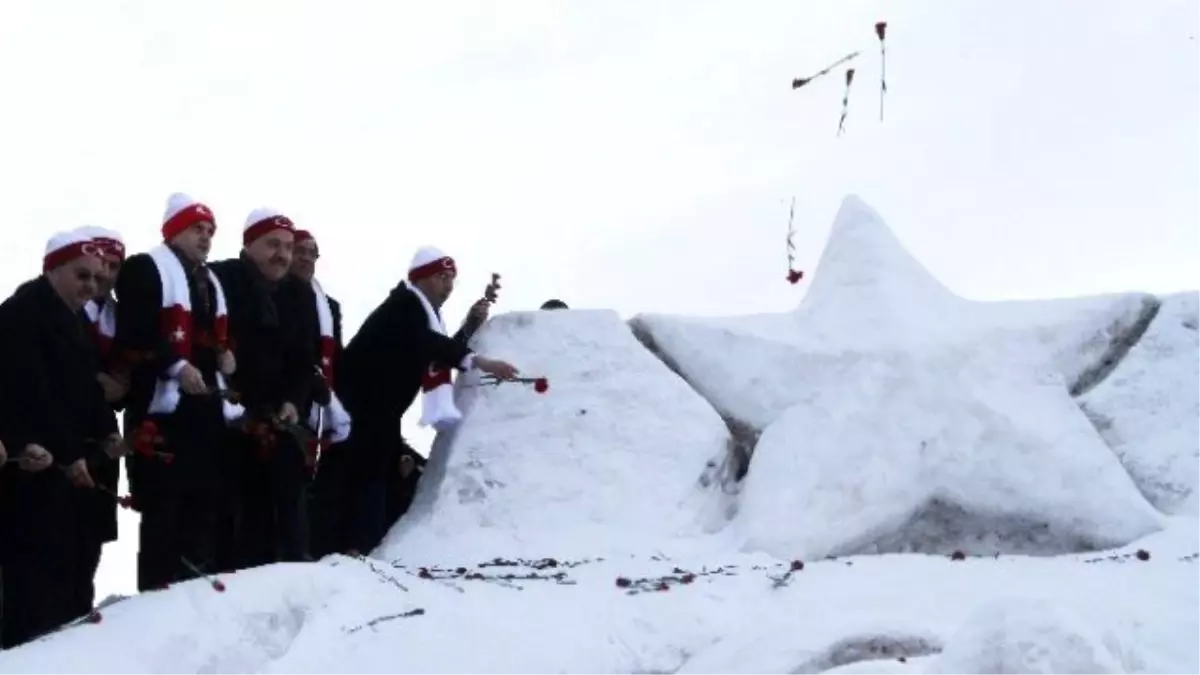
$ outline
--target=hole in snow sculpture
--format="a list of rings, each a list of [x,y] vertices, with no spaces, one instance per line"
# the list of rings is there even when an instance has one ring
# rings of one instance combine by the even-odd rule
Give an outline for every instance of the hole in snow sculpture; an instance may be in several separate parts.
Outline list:
[[[720,528],[727,520],[728,498],[717,485],[701,486],[700,479],[710,462],[721,462],[727,453],[729,434],[717,413],[676,375],[641,346],[615,312],[575,310],[570,312],[520,312],[493,317],[476,337],[478,352],[512,361],[525,372],[546,376],[552,385],[543,396],[521,386],[474,387],[475,374],[459,376],[455,398],[465,417],[454,432],[439,434],[413,505],[384,541],[378,554],[393,559],[440,561],[488,559],[495,557],[577,557],[655,551]]]

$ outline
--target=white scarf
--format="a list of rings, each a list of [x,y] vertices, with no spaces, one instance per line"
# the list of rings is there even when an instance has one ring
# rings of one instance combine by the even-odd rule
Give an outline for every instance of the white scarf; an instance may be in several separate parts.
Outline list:
[[[321,343],[321,372],[330,391],[330,403],[323,407],[313,402],[307,424],[314,433],[330,432],[332,444],[342,442],[350,435],[351,425],[351,418],[333,390],[331,359],[335,342],[334,320],[331,306],[327,297],[319,283],[314,279],[310,282],[315,295]]]
[[[102,308],[96,300],[90,300],[84,307],[86,314],[91,322],[96,325],[101,335],[111,339],[115,337],[116,321],[115,308],[116,310],[116,302],[112,300],[106,301]]]
[[[435,363],[430,363],[422,381],[423,398],[422,403],[422,412],[419,425],[423,427],[432,426],[439,431],[457,424],[463,417],[455,404],[450,370],[438,370]],[[438,313],[421,290],[411,282],[404,282],[422,303],[428,318],[428,326],[430,330],[443,336],[447,335],[444,323]]]
[[[180,401],[181,395],[178,373],[188,361],[192,345],[192,323],[189,286],[187,275],[176,254],[163,244],[148,252],[158,269],[162,291],[162,303],[160,319],[160,329],[172,344],[179,359],[169,370],[169,376],[160,375],[156,382],[154,394],[148,410],[148,414],[169,414],[175,411]],[[207,273],[216,298],[215,325],[225,325],[227,321],[227,305],[223,289],[216,275],[208,268]],[[244,406],[222,399],[222,410],[224,418],[228,421],[236,420],[245,414]],[[227,388],[225,377],[218,371],[215,378],[219,389],[224,392]]]
[[[110,298],[102,306],[95,300],[88,301],[84,307],[86,315],[97,331],[102,346],[107,347],[115,337],[116,325],[116,301]]]

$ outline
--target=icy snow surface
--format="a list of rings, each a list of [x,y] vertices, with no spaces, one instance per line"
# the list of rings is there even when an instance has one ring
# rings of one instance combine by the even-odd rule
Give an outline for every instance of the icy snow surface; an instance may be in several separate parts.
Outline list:
[[[317,563],[274,565],[223,576],[224,594],[199,580],[107,605],[101,623],[77,625],[0,656],[0,672],[394,672],[679,673],[1190,672],[1200,672],[1200,528],[1193,508],[1171,508],[1154,486],[1195,485],[1195,336],[1173,330],[1177,301],[1136,294],[1045,302],[973,303],[956,297],[923,270],[867,206],[850,198],[838,218],[811,288],[796,313],[719,321],[643,315],[628,326],[606,311],[525,312],[496,316],[481,330],[476,347],[550,380],[546,394],[518,385],[478,388],[475,376],[462,376],[455,391],[466,416],[456,433],[439,436],[414,507],[370,558],[331,557]],[[739,435],[761,433],[746,479],[733,482],[728,422]],[[669,361],[670,369],[637,342],[634,331]]]
[[[1135,344],[1110,377],[1082,397],[1084,407],[1105,440],[1118,456],[1141,490],[1158,507],[1166,513],[1198,513],[1197,481],[1200,476],[1200,431],[1200,340],[1196,329],[1200,318],[1200,294],[1193,292],[1167,296],[1145,335]]]

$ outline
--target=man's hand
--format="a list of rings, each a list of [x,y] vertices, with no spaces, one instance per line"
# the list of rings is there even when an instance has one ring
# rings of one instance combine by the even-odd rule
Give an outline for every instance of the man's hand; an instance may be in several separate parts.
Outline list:
[[[476,368],[499,379],[506,380],[511,379],[517,376],[519,372],[514,366],[504,361],[496,359],[492,359],[480,356],[476,356],[474,360],[475,369]]]
[[[103,389],[106,402],[112,404],[122,400],[128,393],[130,384],[128,378],[121,377],[112,375],[108,373],[101,372],[97,374],[97,378]]]
[[[221,351],[217,358],[218,368],[221,373],[227,377],[232,376],[236,371],[237,366],[235,357],[232,350],[226,349]]]
[[[113,433],[106,438],[103,445],[103,449],[106,455],[114,460],[130,454],[130,450],[119,433]]]
[[[85,459],[81,458],[66,467],[66,473],[69,480],[75,487],[84,488],[95,488],[95,484],[89,473]]]
[[[478,325],[480,325],[487,320],[491,304],[487,299],[480,299],[472,306],[468,313],[468,320]]]
[[[0,468],[7,462],[8,457],[6,449],[3,443],[0,441]]]
[[[180,371],[178,377],[182,390],[189,395],[201,395],[207,393],[208,389],[199,370],[190,363],[186,363]]]
[[[416,468],[415,460],[409,454],[402,454],[399,460],[399,473],[401,477],[406,479],[409,478]]]
[[[294,424],[298,423],[299,417],[296,406],[290,402],[285,402],[280,408],[277,417],[280,423],[290,424]]]
[[[22,456],[19,460],[19,467],[25,471],[34,472],[40,472],[50,467],[53,463],[53,457],[51,453],[42,446],[35,444],[29,444],[25,446]]]

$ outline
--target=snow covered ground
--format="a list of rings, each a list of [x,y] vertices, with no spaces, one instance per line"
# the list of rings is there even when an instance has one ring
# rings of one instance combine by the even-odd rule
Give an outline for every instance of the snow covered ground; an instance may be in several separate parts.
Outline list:
[[[456,433],[439,438],[414,506],[370,559],[332,557],[317,563],[269,566],[222,577],[224,593],[199,580],[104,607],[100,623],[82,623],[0,656],[0,672],[1200,672],[1200,529],[1195,504],[1197,424],[1196,294],[1159,298],[1138,294],[1030,303],[976,303],[957,297],[926,272],[869,207],[852,197],[840,212],[811,288],[795,313],[729,319],[639,316],[627,325],[605,311],[526,312],[494,317],[477,338],[485,352],[512,359],[550,384],[543,395],[521,384],[479,388],[471,375],[459,379],[456,396],[467,417]],[[746,477],[733,480],[747,456]]]

